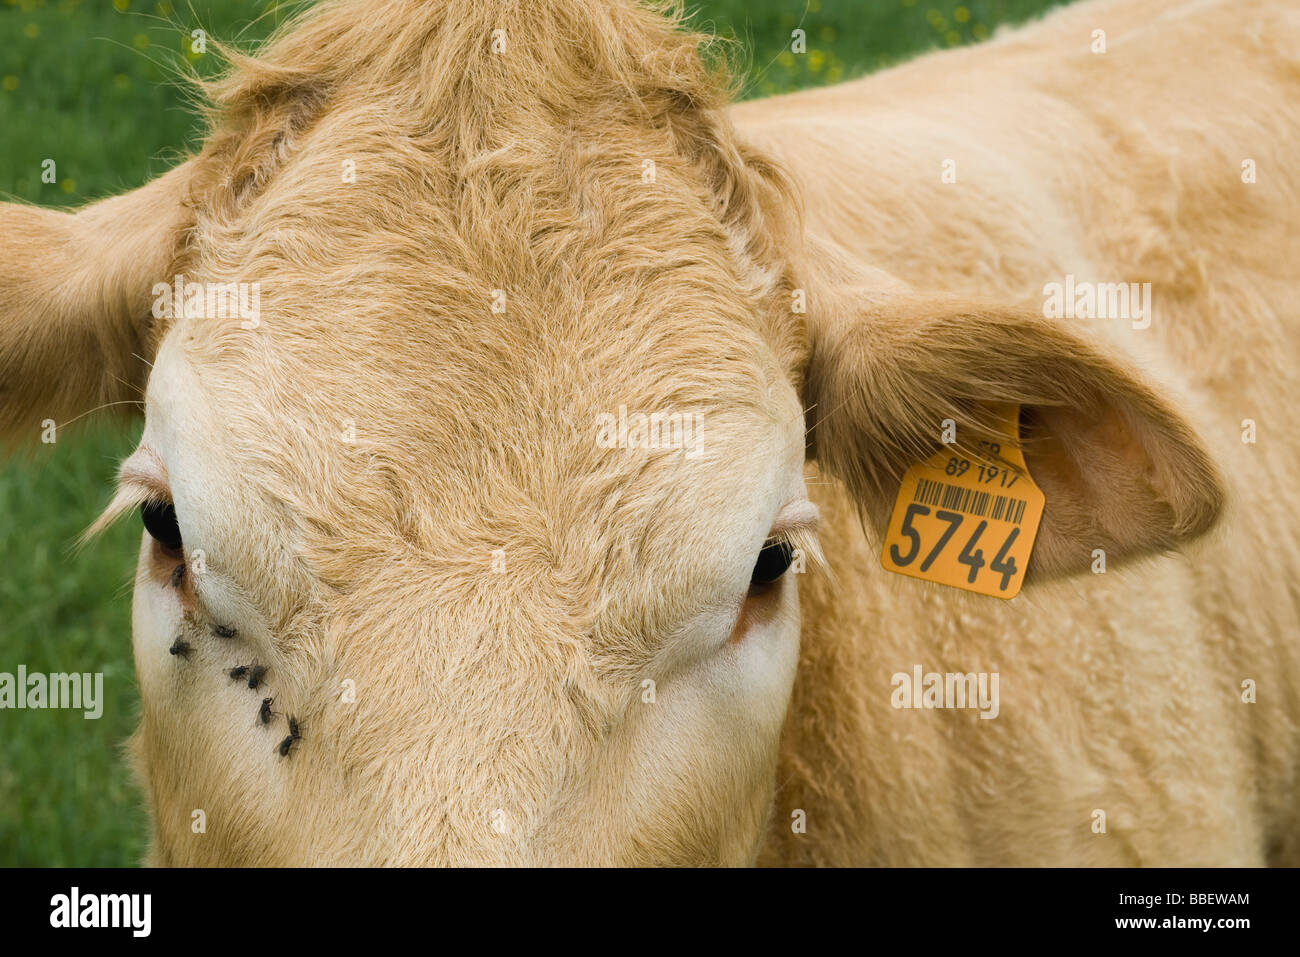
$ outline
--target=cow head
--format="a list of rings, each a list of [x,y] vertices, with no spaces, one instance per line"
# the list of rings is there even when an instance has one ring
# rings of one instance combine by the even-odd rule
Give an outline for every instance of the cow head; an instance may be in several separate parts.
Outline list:
[[[916,451],[935,444],[940,419],[989,399],[1031,404],[1046,438],[1038,462],[1050,501],[1036,573],[1073,571],[1098,535],[1121,554],[1160,548],[1204,529],[1218,508],[1218,486],[1198,444],[1162,401],[1107,357],[1038,318],[898,291],[801,236],[796,200],[781,172],[738,141],[724,115],[725,87],[702,63],[695,38],[657,14],[622,3],[393,3],[324,4],[210,90],[214,129],[200,153],[147,187],[71,214],[5,205],[0,216],[0,422],[14,435],[144,390],[145,428],[104,521],[142,505],[146,519],[136,583],[133,645],[144,707],[133,749],[153,809],[157,863],[743,863],[754,859],[773,791],[776,750],[797,662],[800,622],[791,558],[816,562],[816,519],[803,479],[808,449],[846,482],[874,522]],[[1103,503],[1078,464],[1099,454],[1119,480]],[[191,831],[194,810],[205,811],[206,833]]]

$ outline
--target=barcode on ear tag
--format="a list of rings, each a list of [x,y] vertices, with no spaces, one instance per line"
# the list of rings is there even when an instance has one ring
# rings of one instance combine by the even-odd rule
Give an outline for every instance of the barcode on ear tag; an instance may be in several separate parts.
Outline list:
[[[902,481],[883,544],[881,559],[885,570],[1007,600],[1019,593],[1045,505],[1045,494],[1033,483],[1018,445],[1019,405],[996,406],[1008,443],[981,442],[978,456],[942,450],[908,470]]]

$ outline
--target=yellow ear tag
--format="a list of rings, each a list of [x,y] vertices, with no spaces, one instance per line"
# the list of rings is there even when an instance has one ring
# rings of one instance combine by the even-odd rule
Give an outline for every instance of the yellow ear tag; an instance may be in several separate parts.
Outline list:
[[[883,568],[893,572],[1004,599],[1011,599],[1019,593],[1045,505],[1045,495],[1033,482],[1017,443],[1019,435],[1019,404],[993,406],[1008,442],[980,441],[978,457],[942,450],[910,468],[903,478],[884,541],[881,557]]]

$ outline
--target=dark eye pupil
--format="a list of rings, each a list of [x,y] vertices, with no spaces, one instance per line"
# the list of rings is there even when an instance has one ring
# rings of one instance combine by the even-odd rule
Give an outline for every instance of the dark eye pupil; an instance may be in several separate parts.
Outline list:
[[[171,503],[149,502],[141,505],[141,514],[144,526],[150,535],[166,548],[177,550],[181,549],[182,541],[174,508]]]
[[[793,558],[793,549],[789,543],[781,541],[775,542],[769,541],[762,547],[751,576],[751,584],[757,586],[768,585],[780,578],[791,565]]]

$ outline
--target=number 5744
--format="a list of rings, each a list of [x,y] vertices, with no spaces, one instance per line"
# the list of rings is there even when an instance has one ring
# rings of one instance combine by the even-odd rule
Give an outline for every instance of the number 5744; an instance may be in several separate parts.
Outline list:
[[[986,562],[983,549],[977,547],[988,526],[987,520],[979,519],[973,532],[966,541],[957,558],[958,562],[969,567],[967,582],[973,584],[980,570],[987,564],[990,570],[1001,575],[999,590],[1005,590],[1018,570],[1014,556],[1007,555],[1020,533],[1020,526],[1014,526],[998,548],[992,562]],[[917,560],[923,549],[922,535],[914,525],[915,519],[931,515],[931,508],[915,502],[907,507],[899,533],[909,541],[905,552],[896,543],[889,546],[890,559],[899,567],[907,567]],[[946,526],[919,566],[921,572],[927,572],[954,538],[967,518],[975,521],[975,517],[941,509],[932,514]]]

